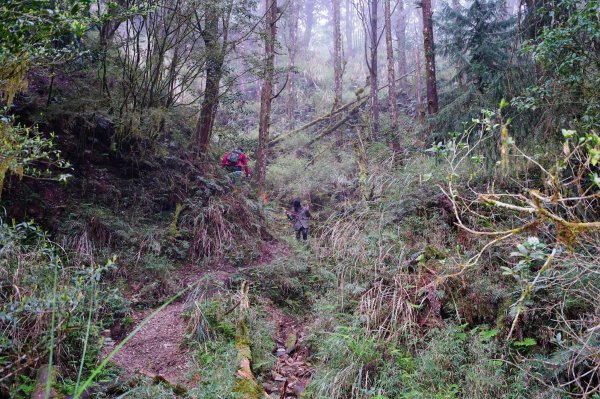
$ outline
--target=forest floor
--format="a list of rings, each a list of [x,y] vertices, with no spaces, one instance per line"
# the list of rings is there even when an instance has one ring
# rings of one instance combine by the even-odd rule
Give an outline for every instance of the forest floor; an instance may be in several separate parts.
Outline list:
[[[122,368],[129,375],[142,375],[152,378],[155,382],[162,381],[174,387],[192,388],[202,377],[197,370],[193,354],[186,343],[187,326],[188,322],[184,315],[187,301],[183,299],[164,308],[131,338],[112,359],[114,363]],[[262,386],[272,399],[288,399],[297,398],[301,395],[309,381],[312,373],[311,366],[308,362],[309,350],[303,343],[306,333],[307,320],[300,320],[266,299],[266,309],[270,323],[274,326],[273,352],[278,359]],[[248,270],[267,266],[273,261],[282,257],[287,258],[297,256],[290,247],[278,241],[264,243],[259,249],[260,255],[256,261],[242,268],[238,268],[225,264],[202,270],[193,264],[183,268],[179,273],[180,280],[186,285],[205,281],[209,283],[203,287],[205,291],[205,298],[209,298],[218,290],[217,285],[227,285],[235,276]],[[145,309],[134,313],[132,330],[152,313],[155,309]],[[105,356],[114,348],[115,342],[107,344],[104,350]]]

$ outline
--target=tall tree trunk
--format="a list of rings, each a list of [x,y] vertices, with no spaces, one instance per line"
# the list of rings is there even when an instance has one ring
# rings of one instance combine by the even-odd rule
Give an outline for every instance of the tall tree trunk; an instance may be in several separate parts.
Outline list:
[[[334,60],[334,99],[333,108],[334,110],[338,108],[342,105],[342,82],[343,78],[342,51],[341,15],[341,0],[332,0],[334,30],[333,31],[334,52],[333,56]],[[338,128],[336,133],[338,146],[342,144],[342,130]]]
[[[125,0],[116,0],[117,7],[111,6],[113,7],[106,6],[107,10],[104,16],[104,21],[100,27],[99,38],[99,43],[101,47],[105,46],[112,40],[122,22],[117,18],[119,13],[120,9],[126,7]],[[98,15],[102,11],[98,8]]]
[[[306,0],[305,5],[305,30],[303,36],[302,44],[304,49],[308,49],[312,35],[312,31],[314,20],[314,0]]]
[[[399,0],[397,8],[396,30],[397,48],[397,56],[398,72],[399,76],[405,76],[408,72],[406,53],[406,14],[403,0]],[[405,92],[408,90],[407,78],[404,77],[399,80],[398,85],[399,89]]]
[[[288,129],[293,130],[295,126],[296,94],[295,69],[296,56],[298,47],[298,29],[299,7],[298,0],[290,0],[290,16],[288,24],[289,31],[288,54],[290,63],[287,75],[288,93],[286,104],[286,110]]]
[[[271,103],[273,95],[273,85],[275,58],[276,25],[277,17],[277,0],[265,0],[266,7],[265,20],[266,24],[265,41],[265,53],[264,78],[261,90],[261,105],[259,117],[259,139],[257,155],[257,170],[256,174],[259,196],[262,196],[263,192],[266,169],[269,135],[271,107]]]
[[[391,20],[391,9],[390,0],[384,0],[384,18],[385,28],[386,50],[387,63],[388,81],[388,99],[389,111],[392,122],[392,130],[395,130],[397,126],[398,116],[396,100],[397,96],[395,77],[395,71],[393,51],[392,31]]]
[[[162,79],[164,71],[164,61],[166,56],[167,40],[167,20],[168,16],[162,15],[155,19],[154,24],[153,45],[147,59],[150,61],[148,64],[150,76],[149,77],[150,81],[146,88],[146,92],[143,98],[142,107],[154,107],[158,105],[157,100],[159,93],[160,83]]]
[[[102,94],[106,94],[110,99],[110,90],[108,86],[107,73],[107,61],[108,45],[112,40],[118,29],[121,23],[117,18],[119,11],[119,7],[107,7],[106,15],[101,15],[101,7],[97,8],[98,15],[96,16],[99,18],[103,17],[104,21],[100,27],[99,36],[100,53],[101,57],[102,73],[101,79],[102,85]],[[116,3],[120,7],[124,7],[124,0],[117,0]]]
[[[416,73],[415,78],[415,88],[416,114],[420,123],[424,122],[425,109],[423,99],[423,79],[422,58],[421,49],[419,44],[423,39],[422,32],[423,34],[422,25],[422,12],[416,8],[414,11],[414,26],[415,48],[414,52]]]
[[[346,44],[345,51],[348,58],[352,56],[354,52],[353,30],[354,30],[353,24],[352,11],[352,7],[351,0],[346,0],[345,5],[345,28]]]
[[[168,74],[168,94],[167,98],[165,102],[166,107],[170,107],[174,104],[175,100],[175,89],[177,85],[177,67],[179,63],[180,46],[179,42],[173,50],[171,61]],[[179,36],[179,29],[177,29],[176,35]]]
[[[365,126],[364,125],[356,127],[356,130],[358,139],[355,145],[355,155],[357,160],[358,172],[358,183],[359,187],[360,197],[362,201],[366,201],[369,199],[368,170],[368,161],[365,143]]]
[[[336,109],[342,104],[342,76],[343,72],[342,67],[342,47],[341,24],[340,0],[332,0],[333,12],[333,20],[334,28],[333,32],[334,52],[334,103],[333,108]]]
[[[425,112],[422,100],[422,70],[420,48],[418,44],[415,47],[415,61],[416,79],[415,83],[416,99],[416,111],[419,122],[422,123],[424,122],[424,118]]]
[[[423,27],[424,50],[425,54],[425,69],[427,93],[427,106],[428,114],[435,114],[438,110],[438,96],[436,82],[436,71],[434,47],[433,26],[432,15],[431,0],[422,0]]]
[[[462,93],[464,88],[464,84],[465,78],[463,69],[464,65],[463,61],[458,61],[456,65],[457,71],[457,76],[456,76],[458,87],[459,92]],[[459,11],[461,6],[459,0],[452,0],[452,6],[454,10]]]
[[[197,156],[206,151],[211,137],[219,99],[219,90],[224,58],[223,50],[218,40],[219,16],[218,7],[215,5],[208,5],[206,10],[205,19],[205,27],[202,31],[202,35],[206,48],[206,80],[204,94],[199,117],[196,129],[196,137],[195,144]]]
[[[371,131],[372,138],[376,138],[379,130],[379,115],[378,92],[378,67],[377,63],[378,43],[378,0],[370,0],[369,6],[370,8],[370,69],[369,67],[371,111],[372,116]]]

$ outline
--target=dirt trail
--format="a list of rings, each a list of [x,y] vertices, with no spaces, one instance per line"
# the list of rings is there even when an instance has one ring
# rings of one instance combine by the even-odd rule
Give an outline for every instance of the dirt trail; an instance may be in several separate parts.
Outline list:
[[[168,306],[160,312],[146,325],[113,357],[113,361],[129,373],[137,373],[162,379],[174,386],[178,384],[191,389],[197,379],[194,372],[197,368],[184,342],[187,324],[183,316],[185,309],[185,303],[179,302]],[[277,362],[265,387],[272,399],[298,398],[310,379],[312,371],[306,360],[308,356],[308,350],[302,343],[306,333],[302,322],[291,317],[275,306],[269,306],[269,312],[277,330],[274,339],[277,345],[274,351],[277,355]],[[227,284],[235,274],[247,269],[266,265],[275,258],[285,256],[292,256],[290,249],[278,243],[265,243],[260,249],[261,256],[253,264],[243,268],[237,268],[227,265],[201,270],[193,266],[184,267],[180,273],[181,281],[187,285],[203,277],[212,282],[212,287],[208,287],[210,293],[215,287],[216,282]],[[141,323],[152,311],[151,309],[133,314],[135,326]],[[105,346],[105,356],[115,346],[113,344]]]
[[[191,381],[189,374],[194,369],[192,359],[188,351],[183,345],[183,341],[187,324],[182,315],[185,305],[181,303],[175,303],[167,307],[160,312],[147,324],[113,357],[113,361],[130,373],[139,373],[152,376],[160,376],[173,385],[178,384],[187,385],[186,381]],[[152,311],[148,311],[134,315],[135,323],[138,324]]]

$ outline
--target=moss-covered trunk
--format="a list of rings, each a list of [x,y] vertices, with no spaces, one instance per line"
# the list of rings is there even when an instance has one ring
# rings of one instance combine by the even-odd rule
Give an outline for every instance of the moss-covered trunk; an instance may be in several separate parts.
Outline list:
[[[239,366],[236,375],[236,381],[233,388],[233,392],[237,397],[245,399],[254,399],[269,398],[269,396],[256,381],[251,369],[251,360],[252,360],[250,336],[247,323],[247,314],[249,307],[248,291],[249,287],[246,281],[243,281],[240,290],[240,296],[239,315],[236,328],[236,347],[238,351],[237,359]]]

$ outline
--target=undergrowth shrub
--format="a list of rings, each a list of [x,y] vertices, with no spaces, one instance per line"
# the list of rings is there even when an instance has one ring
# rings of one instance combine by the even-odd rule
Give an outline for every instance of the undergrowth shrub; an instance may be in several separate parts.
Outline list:
[[[430,399],[457,398],[521,398],[531,393],[533,398],[540,394],[531,390],[535,386],[523,371],[512,369],[499,357],[503,349],[494,338],[499,332],[484,325],[468,330],[465,325],[459,326],[450,324],[441,329],[433,329],[412,354],[392,340],[379,339],[360,327],[348,327],[340,325],[329,332],[316,332],[310,342],[319,344],[314,359],[320,363],[306,392],[307,398],[370,398],[376,395],[383,398]]]
[[[552,161],[550,155],[528,157],[510,146],[510,139],[503,138],[509,159],[507,171],[488,174],[482,153],[471,151],[465,161],[446,166],[440,159],[418,155],[392,171],[386,164],[386,149],[373,146],[366,150],[373,162],[368,165],[368,198],[332,205],[318,229],[319,239],[315,248],[319,265],[333,273],[337,281],[334,297],[326,295],[330,303],[326,307],[319,300],[314,310],[319,316],[312,329],[317,338],[312,340],[317,371],[308,390],[309,397],[344,398],[382,397],[395,398],[540,398],[590,394],[598,384],[596,363],[592,360],[598,344],[597,301],[591,299],[598,293],[597,262],[597,185],[597,136],[566,131],[563,149],[568,161]],[[366,379],[362,373],[367,366],[340,335],[351,326],[350,338],[371,345],[381,355]],[[549,215],[526,227],[533,217],[513,214],[494,206],[499,202],[508,209]],[[472,144],[455,142],[453,147],[438,146],[431,151],[437,155],[439,150],[466,154]],[[489,238],[502,237],[502,245],[487,245]],[[449,193],[443,186],[449,176],[455,191]],[[552,181],[573,181],[566,187],[548,183]],[[387,347],[405,360],[399,360],[387,355]],[[475,194],[491,187],[498,191],[487,194]],[[566,206],[580,199],[584,206]],[[485,141],[493,133],[483,128]],[[523,230],[510,230],[525,223]],[[468,229],[492,233],[473,233]],[[359,188],[353,187],[355,199]]]
[[[303,146],[309,137],[300,133],[299,137],[292,138],[283,151],[288,152],[283,156],[278,157],[268,166],[268,183],[277,199],[288,201],[295,197],[306,198],[324,196],[331,198],[343,198],[348,196],[355,184],[355,157],[352,151],[347,151],[338,155],[334,143],[324,143],[315,150],[311,150]]]
[[[93,204],[84,204],[70,214],[70,221],[60,230],[63,234],[62,245],[73,253],[73,260],[80,263],[91,262],[112,252],[119,254],[119,263],[123,266],[110,275],[114,281],[125,280],[132,287],[128,290],[131,303],[139,307],[150,307],[159,304],[176,292],[179,284],[178,279],[173,276],[173,272],[180,266],[183,260],[182,255],[186,248],[185,241],[172,238],[168,233],[169,229],[167,218],[159,216],[153,219],[136,218],[136,213],[126,216],[104,207]]]
[[[119,397],[125,399],[175,399],[181,397],[178,395],[176,395],[171,387],[160,384],[145,383],[133,388],[129,388],[126,392],[120,395]]]
[[[271,239],[270,233],[266,229],[263,213],[258,203],[243,196],[232,193],[219,197],[211,197],[206,203],[189,200],[186,204],[186,210],[182,213],[180,228],[183,234],[190,234],[190,246],[188,255],[191,260],[204,264],[221,260],[231,260],[238,264],[242,263],[241,259],[248,259],[248,255],[253,255],[246,252],[249,248],[257,247],[260,241]]]
[[[72,176],[67,173],[71,165],[61,157],[61,152],[57,150],[53,135],[48,138],[39,131],[37,126],[26,127],[15,122],[14,116],[5,114],[7,108],[0,108],[0,140],[3,144],[0,148],[0,198],[2,193],[6,177],[12,173],[21,179],[25,177],[50,178],[65,182]],[[66,173],[60,174],[53,172],[52,168],[61,170]],[[43,168],[39,168],[42,163],[47,166]],[[0,95],[3,89],[0,85]],[[2,102],[0,97],[0,107]]]
[[[321,366],[317,370],[310,383],[305,394],[309,398],[330,398],[334,399],[367,397],[377,375],[377,371],[382,364],[380,343],[358,327],[339,325],[332,331],[315,332],[315,336],[309,337],[309,344],[318,341],[318,350],[314,356]]]
[[[493,397],[502,398],[516,398],[523,396],[527,390],[524,374],[517,371],[514,376],[504,362],[498,358],[501,350],[494,338],[499,332],[486,326],[477,327],[471,330],[465,330],[466,326],[447,325],[444,329],[433,330],[427,337],[427,344],[417,352],[415,367],[409,378],[405,378],[405,392],[402,397],[413,398],[489,398]]]
[[[103,321],[109,318],[106,313],[111,307],[103,280],[107,273],[116,267],[111,259],[104,265],[70,263],[69,253],[49,239],[48,235],[32,223],[8,224],[0,219],[0,328],[3,332],[0,341],[2,355],[0,359],[0,387],[10,393],[11,397],[29,397],[28,385],[39,367],[50,362],[63,373],[61,377],[73,380],[86,375],[93,369],[100,354],[99,333],[103,328]]]
[[[333,277],[328,271],[312,265],[309,259],[290,259],[280,258],[260,267],[249,270],[247,275],[257,282],[257,288],[262,295],[270,299],[277,306],[285,308],[296,314],[307,314],[311,309],[311,305],[319,295],[323,293],[332,286]]]
[[[506,334],[506,341],[517,350],[518,355],[511,354],[512,361],[519,369],[524,364],[535,364],[532,368],[547,386],[556,387],[555,394],[590,396],[600,383],[597,365],[590,357],[598,348],[598,332],[595,326],[598,313],[598,301],[590,298],[589,292],[599,293],[600,281],[596,272],[598,261],[598,171],[600,140],[594,130],[586,133],[563,129],[563,147],[542,157],[524,153],[510,136],[503,112],[508,103],[504,100],[496,112],[484,111],[482,120],[478,120],[462,134],[453,134],[447,142],[435,152],[447,161],[452,171],[464,162],[478,167],[483,142],[500,135],[502,160],[498,165],[498,172],[514,182],[498,191],[493,180],[487,187],[473,186],[471,177],[452,172],[443,191],[452,203],[457,226],[481,238],[471,251],[465,251],[446,264],[439,276],[439,281],[448,281],[471,273],[479,276],[484,271],[495,274],[503,301],[498,308],[496,325]],[[514,168],[517,163],[528,164],[530,168]]]

